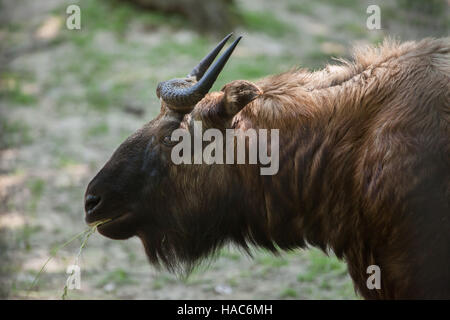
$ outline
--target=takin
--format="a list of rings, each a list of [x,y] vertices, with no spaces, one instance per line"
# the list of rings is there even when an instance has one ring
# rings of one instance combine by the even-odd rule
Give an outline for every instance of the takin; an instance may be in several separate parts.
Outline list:
[[[381,46],[355,48],[353,62],[344,60],[316,72],[296,69],[254,82],[239,80],[228,83],[218,92],[208,93],[238,43],[240,37],[214,62],[230,34],[186,76],[160,83],[156,91],[161,104],[159,115],[125,140],[89,184],[85,196],[86,223],[106,222],[97,228],[102,235],[114,239],[140,238],[150,262],[157,266],[162,265],[172,271],[188,271],[204,258],[212,257],[223,244],[233,243],[247,251],[252,247],[264,248],[275,252],[315,246],[346,261],[356,291],[366,299],[450,299],[450,38],[401,43],[387,39]],[[261,164],[173,164],[171,151],[175,144],[172,135],[176,128],[192,132],[193,123],[201,121],[204,130],[211,128],[219,130],[279,129],[279,171],[273,175],[260,175]],[[380,288],[368,289],[368,266],[378,265],[381,275]],[[245,148],[250,148],[250,142],[246,141]]]

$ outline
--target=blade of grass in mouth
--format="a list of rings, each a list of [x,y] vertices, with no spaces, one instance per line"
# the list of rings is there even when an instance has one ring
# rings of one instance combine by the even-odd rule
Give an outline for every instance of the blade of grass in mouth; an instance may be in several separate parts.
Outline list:
[[[84,240],[83,240],[76,258],[75,264],[78,264],[78,260],[84,247],[85,247],[89,238],[96,230],[100,225],[110,221],[112,219],[106,219],[101,221],[94,223],[85,230],[77,234],[61,245],[54,248],[50,251],[50,255],[37,274],[34,279],[31,285],[27,291],[27,297],[32,289],[38,282],[40,277],[48,263],[55,257],[59,250],[60,250],[80,237],[84,236]],[[65,299],[67,295],[67,281],[64,288],[64,292],[61,299]]]

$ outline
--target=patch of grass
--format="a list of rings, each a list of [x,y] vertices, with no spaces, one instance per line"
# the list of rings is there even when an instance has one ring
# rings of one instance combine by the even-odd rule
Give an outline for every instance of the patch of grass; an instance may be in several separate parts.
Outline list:
[[[243,20],[243,24],[250,30],[261,32],[274,37],[280,37],[288,35],[295,33],[295,28],[291,25],[283,21],[278,19],[273,13],[265,11],[243,11],[241,14]]]
[[[319,2],[337,7],[348,8],[359,9],[361,1],[357,0],[319,0]]]
[[[8,103],[16,105],[31,105],[36,103],[37,99],[34,95],[24,92],[23,87],[23,83],[33,81],[34,77],[30,74],[26,73],[2,72],[0,75],[0,97],[8,101]]]
[[[97,1],[83,0],[79,4],[82,9],[82,30],[86,30],[90,32],[100,29],[111,30],[121,33],[125,31],[133,15],[137,13],[135,9],[125,2],[120,1],[114,2],[101,0]]]
[[[330,282],[325,279],[323,279],[320,284],[320,288],[326,290],[331,290],[332,288],[331,284],[330,283]]]
[[[167,26],[175,28],[185,28],[190,25],[186,19],[178,15],[169,15],[162,13],[146,10],[142,10],[138,7],[124,1],[119,1],[99,0],[95,1],[87,0],[80,0],[79,5],[82,10],[82,21],[81,32],[66,32],[66,35],[76,42],[80,46],[86,46],[90,41],[95,31],[102,30],[112,31],[122,38],[125,34],[131,22],[135,22],[142,23],[146,29],[153,29],[162,26]]]
[[[16,86],[14,88],[3,93],[4,97],[11,103],[21,105],[30,105],[36,103],[37,100],[35,96],[28,94],[23,92],[20,87]]]
[[[219,256],[230,260],[236,261],[240,260],[241,257],[240,254],[236,253],[237,252],[232,252],[229,250],[224,248],[220,251]]]
[[[77,163],[78,162],[69,156],[69,155],[62,153],[58,155],[57,162],[57,166],[59,169],[66,168],[72,165],[76,165]]]
[[[115,61],[123,59],[131,59],[128,53],[126,57],[124,52],[117,52],[113,53],[100,51],[90,46],[92,38],[84,38],[80,41],[76,57],[72,59],[69,65],[60,70],[61,75],[69,74],[76,77],[78,82],[83,84],[84,93],[73,99],[69,97],[64,97],[63,105],[76,103],[81,102],[87,102],[89,108],[100,112],[104,112],[116,107],[120,107],[126,103],[132,92],[133,100],[137,97],[145,103],[149,95],[154,99],[154,93],[142,93],[134,79],[124,78],[113,71]],[[164,38],[144,53],[139,43],[130,43],[131,47],[135,46],[136,59],[143,59],[148,66],[155,67],[165,66],[174,60],[196,61],[202,57],[213,47],[214,43],[203,36],[195,36],[188,42],[182,42],[170,37]],[[226,71],[222,73],[212,90],[219,90],[225,83],[238,79],[256,79],[271,74],[289,69],[294,63],[288,64],[293,61],[292,57],[269,57],[262,55],[255,57],[233,57],[227,65]],[[169,73],[165,78],[182,76],[189,71],[188,69],[178,72],[169,68]],[[92,34],[91,29],[83,30],[82,34]],[[69,36],[73,39],[77,39],[79,33],[73,31],[74,36]],[[154,78],[155,82],[163,80]]]
[[[17,22],[13,22],[7,21],[6,25],[5,26],[7,31],[12,33],[15,32],[19,32],[19,31],[23,30],[23,25]],[[0,25],[3,26],[3,22],[0,22]]]
[[[36,198],[40,198],[42,196],[45,186],[45,182],[43,179],[39,178],[32,180],[28,183],[28,186],[31,192],[32,196]]]
[[[280,267],[288,265],[289,261],[286,259],[282,257],[273,256],[273,255],[268,254],[257,258],[258,263],[271,268],[280,268]]]
[[[122,242],[121,245],[122,250],[127,256],[129,262],[132,266],[136,262],[138,258],[137,254],[133,250],[129,250],[129,248],[126,243],[127,242]]]
[[[324,35],[316,35],[315,34],[314,39],[316,42],[321,44],[322,43],[332,41],[334,40],[329,37],[330,36]]]
[[[242,278],[251,278],[253,274],[252,273],[250,270],[241,270],[239,273],[239,277]]]
[[[65,212],[66,213],[70,212],[72,208],[68,203],[59,203],[52,205],[52,208],[57,211],[61,212]]]
[[[16,235],[16,242],[18,247],[23,249],[28,252],[32,249],[32,244],[31,237],[35,234],[42,231],[42,227],[40,226],[34,226],[27,224],[24,225],[24,226],[17,230]]]
[[[297,276],[297,281],[302,282],[313,282],[318,279],[322,276],[331,274],[333,277],[338,276],[343,276],[346,272],[347,268],[345,263],[340,261],[334,256],[327,257],[324,253],[316,249],[311,249],[309,253],[309,258],[310,262],[306,271],[307,272],[302,273]]]
[[[173,14],[168,15],[160,12],[152,11],[146,11],[145,14],[137,15],[139,16],[135,19],[140,22],[148,29],[153,29],[163,25],[167,27],[167,26],[171,27],[175,29],[190,27],[190,22],[181,15]]]
[[[26,145],[31,143],[33,139],[30,132],[31,130],[27,124],[22,121],[5,119],[2,115],[0,118],[0,135],[2,138],[0,141],[0,147],[7,148],[22,145]]]
[[[355,291],[353,284],[349,281],[350,282],[345,282],[338,290],[337,295],[345,299],[354,299],[356,294]]]
[[[77,50],[78,59],[72,60],[65,70],[60,70],[63,72],[69,72],[74,74],[79,75],[81,81],[87,86],[98,83],[99,75],[103,75],[104,73],[109,72],[114,61],[120,58],[118,54],[114,54],[110,53],[100,52],[92,47],[88,47]],[[79,68],[81,64],[84,68]]]
[[[130,84],[125,84],[117,83],[110,86],[112,87],[105,87],[99,78],[100,83],[94,83],[86,89],[86,100],[89,104],[89,108],[102,112],[106,111],[112,108],[116,108],[122,105],[125,98],[126,93],[131,90]]]
[[[114,99],[110,93],[103,90],[97,86],[92,86],[94,87],[89,87],[86,94],[86,100],[88,101],[90,108],[100,111],[106,111],[112,106],[114,106],[117,101],[117,100]]]
[[[333,56],[323,52],[319,50],[315,51],[313,51],[308,54],[307,54],[306,58],[305,65],[313,69],[318,69],[322,68],[327,64],[331,62]]]
[[[308,286],[309,287],[302,287],[300,291],[301,297],[301,298],[305,298],[312,299],[314,294],[314,289]]]
[[[408,10],[420,12],[424,14],[429,15],[434,17],[444,15],[446,12],[448,4],[446,4],[446,1],[438,0],[429,0],[425,1],[421,0],[397,0],[398,7],[404,10]]]
[[[297,277],[297,281],[302,282],[313,282],[315,278],[316,275],[313,273],[309,271],[308,272],[300,274]]]
[[[377,33],[374,33],[370,35],[369,39],[372,44],[376,46],[379,46],[384,40],[384,34],[381,32]]]
[[[37,208],[38,203],[40,199],[41,198],[45,188],[45,182],[43,179],[37,178],[28,182],[27,185],[29,189],[31,194],[31,198],[29,202],[28,203],[28,210],[32,212],[35,212]]]
[[[130,92],[133,92],[134,83],[133,79],[125,78],[113,71],[114,62],[123,58],[120,53],[111,53],[99,52],[90,47],[79,49],[76,59],[66,66],[65,70],[60,71],[77,77],[78,81],[83,84],[84,90],[81,95],[77,96],[66,95],[61,98],[63,104],[70,103],[87,102],[89,108],[100,112],[104,112],[115,107],[119,107],[123,104]],[[84,68],[79,68],[81,63]],[[139,97],[143,94],[137,94]]]
[[[187,286],[191,286],[200,284],[204,284],[212,282],[212,280],[210,279],[202,279],[201,277],[206,271],[209,267],[212,261],[205,261],[204,263],[194,266],[190,274],[185,275],[181,275],[180,279],[183,284]]]
[[[47,265],[57,254],[60,250],[81,237],[83,237],[79,250],[74,263],[76,265],[78,265],[79,258],[88,241],[89,237],[95,232],[98,226],[102,224],[111,220],[112,219],[105,219],[98,222],[93,225],[87,229],[77,234],[62,244],[61,245],[52,247],[50,251],[50,255],[40,269],[36,274],[32,283],[27,291],[27,298],[31,291],[39,282],[39,280],[43,274]],[[67,295],[68,286],[68,282],[66,281],[61,298],[64,300]],[[71,274],[73,275],[74,270]]]
[[[155,290],[159,290],[163,288],[164,288],[164,284],[163,282],[158,280],[157,278],[154,282],[153,280],[152,287],[152,289]]]
[[[133,132],[134,131],[131,131],[125,128],[120,128],[119,133],[119,137],[118,142],[126,140]]]
[[[90,127],[87,131],[87,135],[93,137],[100,135],[102,135],[107,134],[109,130],[109,126],[108,125],[105,121],[100,121],[102,122],[97,123]]]
[[[340,261],[334,256],[327,256],[319,250],[310,250],[310,257],[311,261],[310,270],[316,273],[324,273],[333,272],[337,274],[344,274],[346,271],[346,267],[345,263]]]
[[[127,271],[121,268],[118,268],[114,270],[109,272],[98,282],[98,286],[102,287],[109,283],[113,283],[117,285],[127,285],[134,284],[135,282]]]
[[[308,1],[300,0],[301,1],[294,0],[290,0],[292,1],[288,2],[287,7],[288,11],[314,17],[316,16],[315,11],[315,7],[314,3]]]
[[[159,290],[170,284],[172,284],[177,281],[172,278],[166,275],[159,275],[153,280],[152,285],[152,289],[155,290]]]
[[[176,59],[191,58],[197,60],[204,56],[214,45],[208,41],[203,37],[196,36],[188,43],[182,43],[175,41],[172,39],[163,39],[156,45],[149,51],[147,57],[145,57],[146,61],[151,65],[156,66],[164,65]],[[188,72],[189,70],[185,71]]]
[[[236,278],[234,277],[229,279],[228,278],[227,282],[230,286],[231,287],[237,287],[239,284],[239,280]]]
[[[351,35],[352,37],[350,38],[363,38],[367,36],[367,30],[366,26],[362,23],[348,22],[346,22],[335,26],[336,31],[340,33],[347,33]]]
[[[63,113],[68,111],[72,113],[74,105],[78,106],[82,105],[98,111],[106,111],[118,101],[120,96],[125,91],[116,88],[114,81],[118,75],[113,75],[111,71],[113,63],[118,59],[116,54],[111,54],[97,51],[88,45],[86,48],[78,48],[76,55],[64,61],[64,64],[57,65],[53,70],[53,75],[52,80],[45,84],[47,91],[54,87],[58,87],[64,80],[68,76],[78,83],[82,84],[81,90],[72,91],[65,87],[56,98],[58,105],[58,112]]]
[[[280,298],[296,298],[298,296],[297,291],[291,288],[287,288],[283,290],[280,295]]]

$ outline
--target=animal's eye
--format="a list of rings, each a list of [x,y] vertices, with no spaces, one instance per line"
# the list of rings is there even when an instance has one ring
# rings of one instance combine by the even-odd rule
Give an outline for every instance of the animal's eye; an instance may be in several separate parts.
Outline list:
[[[176,141],[172,141],[171,139],[171,135],[167,135],[162,138],[162,143],[167,146],[170,147],[174,146],[177,142]]]

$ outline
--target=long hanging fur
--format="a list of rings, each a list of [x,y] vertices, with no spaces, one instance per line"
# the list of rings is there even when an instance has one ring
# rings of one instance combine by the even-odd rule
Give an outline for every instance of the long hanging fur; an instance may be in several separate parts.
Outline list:
[[[344,61],[313,73],[298,69],[265,78],[255,83],[259,95],[228,122],[236,129],[279,129],[280,145],[279,173],[272,176],[261,176],[256,165],[175,165],[170,162],[170,149],[161,143],[163,137],[176,128],[189,128],[194,117],[211,126],[221,121],[219,110],[223,110],[224,92],[211,93],[198,103],[190,114],[176,115],[162,105],[161,114],[123,143],[88,188],[87,193],[110,193],[109,208],[111,212],[130,212],[126,217],[99,228],[100,233],[120,240],[136,234],[141,238],[151,262],[176,270],[183,267],[189,271],[195,263],[211,255],[224,244],[232,241],[247,250],[251,246],[263,247],[273,251],[317,246],[326,252],[330,250],[348,263],[348,269],[358,292],[367,299],[450,298],[450,38],[403,43],[387,40],[379,47],[356,48],[353,62]],[[381,289],[370,290],[366,285],[367,267],[378,265],[381,271]]]

